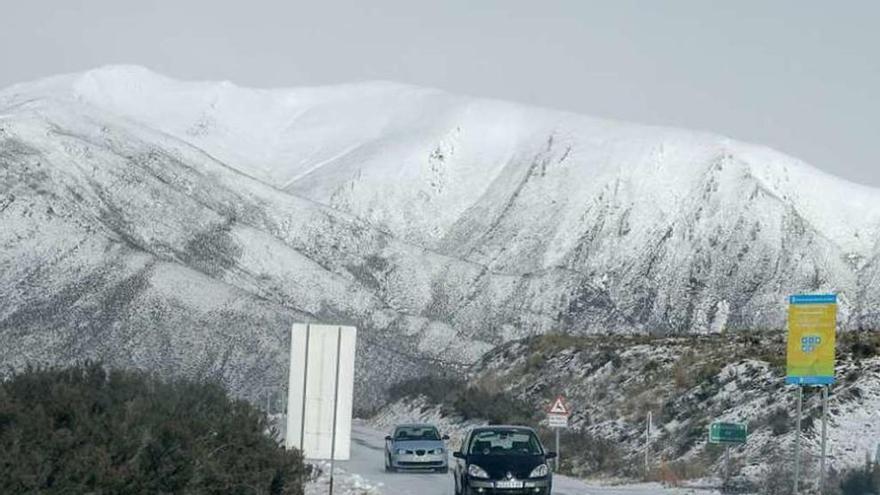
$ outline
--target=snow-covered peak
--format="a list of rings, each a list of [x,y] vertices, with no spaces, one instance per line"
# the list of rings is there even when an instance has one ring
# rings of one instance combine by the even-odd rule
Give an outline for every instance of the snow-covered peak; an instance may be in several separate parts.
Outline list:
[[[710,174],[723,181],[752,180],[841,248],[863,256],[875,249],[880,217],[880,190],[852,184],[777,152],[707,133],[621,123],[500,101],[454,96],[443,91],[387,82],[370,82],[320,87],[280,89],[246,89],[227,82],[183,82],[140,67],[121,64],[14,86],[0,93],[0,106],[36,99],[50,99],[59,104],[86,105],[176,137],[203,150],[228,165],[271,185],[353,213],[411,240],[437,242],[450,234],[469,211],[482,208],[487,215],[499,214],[488,203],[502,203],[513,194],[523,196],[518,180],[538,171],[542,181],[530,189],[535,203],[534,210],[552,214],[561,224],[541,235],[551,236],[559,256],[573,245],[596,201],[607,201],[612,190],[616,207],[630,210],[631,228],[645,230],[687,207]],[[545,264],[558,262],[551,249]],[[730,197],[728,206],[735,207],[736,197]]]

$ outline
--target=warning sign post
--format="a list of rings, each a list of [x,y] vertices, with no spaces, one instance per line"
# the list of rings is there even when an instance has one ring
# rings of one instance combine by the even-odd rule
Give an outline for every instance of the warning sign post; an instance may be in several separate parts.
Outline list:
[[[555,460],[555,468],[557,471],[559,467],[560,447],[560,429],[568,428],[568,423],[570,411],[563,396],[557,396],[553,403],[547,410],[547,425],[555,430],[555,448],[557,456]]]

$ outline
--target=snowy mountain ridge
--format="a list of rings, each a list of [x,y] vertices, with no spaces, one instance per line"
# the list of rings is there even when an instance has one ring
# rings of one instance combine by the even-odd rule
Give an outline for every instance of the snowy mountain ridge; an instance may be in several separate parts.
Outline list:
[[[468,364],[501,342],[547,332],[696,333],[783,326],[785,296],[797,292],[839,292],[844,327],[880,327],[880,191],[839,180],[779,153],[708,134],[626,124],[391,83],[368,83],[316,88],[253,91],[226,83],[179,82],[137,67],[115,66],[13,86],[0,92],[0,293],[8,303],[0,312],[0,333],[7,344],[2,361],[16,366],[91,357],[171,372],[216,374],[247,393],[282,380],[288,324],[305,319],[354,322],[363,330],[362,354],[371,360],[357,371],[365,401],[386,381],[433,369],[435,360],[453,366]]]
[[[724,160],[739,161],[764,190],[791,206],[822,233],[846,249],[863,256],[875,249],[880,218],[880,190],[844,181],[772,150],[705,133],[621,123],[504,102],[454,96],[443,91],[387,82],[374,82],[324,87],[262,90],[237,87],[229,82],[180,82],[136,66],[110,66],[9,88],[0,97],[13,103],[24,98],[72,99],[149,126],[194,145],[241,172],[252,176],[276,188],[297,192],[323,203],[344,202],[330,190],[352,180],[344,173],[356,168],[360,180],[380,189],[387,201],[396,200],[397,180],[413,180],[416,195],[426,194],[425,181],[442,190],[437,177],[425,177],[423,158],[433,156],[439,161],[446,147],[466,148],[448,154],[462,157],[443,167],[447,175],[445,199],[454,199],[444,205],[457,213],[471,206],[505,168],[498,162],[523,153],[537,152],[552,139],[575,169],[566,179],[607,178],[633,183],[640,180],[651,184],[649,188],[635,186],[640,196],[671,212],[693,188],[693,181]],[[608,181],[594,180],[575,183],[576,191],[593,184],[607,186]],[[349,208],[359,213],[371,211],[369,205],[351,204]],[[447,227],[452,220],[444,217],[431,227]],[[347,199],[365,199],[349,192]],[[393,218],[377,218],[395,225]]]

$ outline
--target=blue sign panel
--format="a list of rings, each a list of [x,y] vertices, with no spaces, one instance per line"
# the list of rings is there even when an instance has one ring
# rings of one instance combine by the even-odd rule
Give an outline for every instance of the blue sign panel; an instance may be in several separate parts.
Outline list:
[[[837,304],[837,295],[833,294],[821,294],[819,295],[794,295],[790,296],[790,304],[796,305],[803,304]]]

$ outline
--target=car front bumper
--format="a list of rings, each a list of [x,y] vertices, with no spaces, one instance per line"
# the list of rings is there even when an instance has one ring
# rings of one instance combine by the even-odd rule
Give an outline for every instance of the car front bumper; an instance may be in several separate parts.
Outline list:
[[[420,456],[415,454],[399,454],[392,457],[391,462],[392,466],[397,469],[446,469],[448,465],[446,454],[425,454]]]
[[[547,479],[523,480],[514,480],[522,482],[522,486],[515,488],[506,488],[497,486],[498,481],[490,480],[468,479],[469,490],[468,494],[505,495],[549,495],[551,488],[551,481]]]

